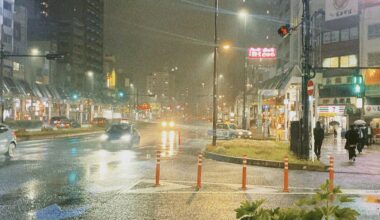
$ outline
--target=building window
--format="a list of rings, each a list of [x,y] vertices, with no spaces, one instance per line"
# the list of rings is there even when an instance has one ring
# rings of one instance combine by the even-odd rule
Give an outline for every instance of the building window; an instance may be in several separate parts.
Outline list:
[[[379,52],[377,53],[368,53],[368,66],[379,66],[380,64],[380,54]]]
[[[351,28],[350,29],[350,40],[358,39],[358,27],[353,27]]]
[[[339,31],[332,31],[331,34],[331,38],[330,42],[332,43],[337,42],[339,42]]]
[[[4,25],[8,27],[12,27],[12,23],[11,19],[7,18],[8,17],[3,17],[3,21]]]
[[[372,39],[380,37],[380,23],[376,24],[373,24],[368,26],[368,39]]]
[[[12,36],[4,33],[3,36],[4,34],[4,42],[9,44],[12,43]]]
[[[327,44],[331,42],[331,32],[325,32],[323,35],[323,44]]]
[[[12,11],[12,4],[10,2],[4,1],[4,6],[3,7],[5,10]]]
[[[339,57],[333,57],[329,58],[325,58],[323,61],[323,67],[339,67]]]
[[[346,41],[350,39],[350,29],[342,29],[340,32],[341,41]]]
[[[338,76],[335,80],[335,84],[341,84],[342,83],[342,79],[339,77]]]
[[[345,56],[341,56],[340,59],[340,67],[353,67],[357,66],[357,56],[355,55],[349,55]]]

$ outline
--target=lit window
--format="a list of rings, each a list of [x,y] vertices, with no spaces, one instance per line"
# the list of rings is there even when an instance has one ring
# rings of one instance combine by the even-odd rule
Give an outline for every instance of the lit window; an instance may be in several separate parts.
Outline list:
[[[358,66],[358,62],[357,57],[356,55],[349,55],[348,58],[349,56],[349,61],[348,66],[350,67],[354,67]]]
[[[349,56],[343,56],[341,57],[340,58],[340,67],[349,67]]]

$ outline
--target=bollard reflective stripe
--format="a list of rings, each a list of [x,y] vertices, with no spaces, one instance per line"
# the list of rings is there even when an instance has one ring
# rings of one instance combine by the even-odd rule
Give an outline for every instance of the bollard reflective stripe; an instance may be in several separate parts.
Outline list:
[[[284,160],[284,187],[283,192],[289,192],[289,186],[288,188],[289,183],[288,182],[288,157],[285,157]]]
[[[160,185],[160,159],[161,153],[162,152],[158,151],[156,153],[156,178],[155,185],[158,186]]]
[[[202,164],[202,156],[201,152],[198,156],[198,166],[197,181],[197,188],[200,189],[201,187],[201,180]]]
[[[243,160],[242,178],[242,190],[246,190],[246,184],[247,180],[246,179],[247,173],[246,169],[247,171],[247,157],[248,156],[244,155]]]
[[[330,155],[329,158],[329,188],[330,192],[332,192],[334,188],[334,160],[333,156]]]

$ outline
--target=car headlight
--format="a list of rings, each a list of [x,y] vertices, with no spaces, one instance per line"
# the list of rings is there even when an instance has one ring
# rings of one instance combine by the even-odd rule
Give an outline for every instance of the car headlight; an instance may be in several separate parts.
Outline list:
[[[250,131],[249,130],[248,135],[252,135],[252,132]]]
[[[128,142],[131,141],[132,138],[131,135],[127,134],[125,136],[124,134],[121,138],[121,140]]]
[[[107,134],[103,134],[100,136],[100,140],[104,141],[108,139],[108,135]]]
[[[243,135],[243,132],[239,131],[241,132],[238,132],[239,135]]]
[[[172,121],[170,121],[169,124],[170,127],[174,127],[175,125],[176,124]]]
[[[161,123],[162,127],[166,127],[167,126],[167,122],[165,121]]]

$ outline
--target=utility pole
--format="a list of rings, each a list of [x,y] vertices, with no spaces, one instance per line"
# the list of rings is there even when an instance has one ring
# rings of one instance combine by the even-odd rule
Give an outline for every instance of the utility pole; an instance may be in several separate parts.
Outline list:
[[[217,138],[216,133],[217,113],[217,57],[218,43],[217,27],[218,7],[218,0],[215,0],[215,5],[214,24],[214,61],[213,80],[213,130],[212,145],[215,146],[216,146],[216,140]]]
[[[1,123],[4,123],[4,100],[5,102],[4,95],[4,91],[3,93],[4,85],[4,75],[3,71],[4,57],[4,47],[3,42],[2,25],[1,28],[1,38],[0,55],[0,88],[1,106]]]
[[[247,93],[248,75],[247,70],[248,66],[248,62],[247,57],[245,57],[244,68],[244,81],[243,98],[243,104],[242,115],[243,115],[242,122],[242,127],[244,130],[247,129],[247,122],[246,111]],[[246,56],[245,53],[244,56]]]
[[[310,72],[310,55],[311,51],[310,40],[310,1],[308,0],[303,0],[304,14],[304,25],[302,25],[302,32],[304,35],[304,41],[303,56],[304,58],[302,68],[303,66],[302,83],[302,110],[303,114],[302,121],[302,128],[301,135],[302,133],[301,146],[301,155],[307,160],[309,156],[309,146],[310,142],[309,137],[309,103],[307,91],[307,82],[311,79]]]

